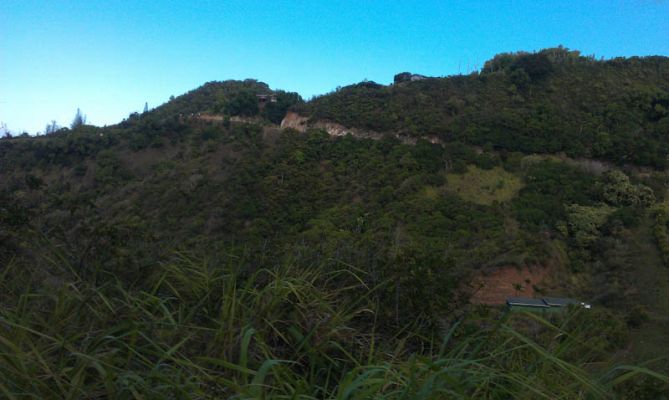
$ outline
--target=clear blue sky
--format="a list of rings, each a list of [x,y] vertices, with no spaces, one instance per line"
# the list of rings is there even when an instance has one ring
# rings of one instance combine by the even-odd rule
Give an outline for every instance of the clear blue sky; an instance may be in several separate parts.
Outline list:
[[[669,1],[538,1],[315,1],[113,1],[1,0],[0,5],[0,119],[13,131],[43,132],[45,124],[54,118],[61,126],[70,124],[78,107],[88,116],[88,123],[99,125],[116,123],[148,102],[151,108],[211,80],[257,78],[273,87],[298,92],[306,98],[366,79],[389,84],[395,73],[405,71],[440,76],[467,72],[499,52],[534,50],[561,45],[600,57],[643,55],[669,55]]]

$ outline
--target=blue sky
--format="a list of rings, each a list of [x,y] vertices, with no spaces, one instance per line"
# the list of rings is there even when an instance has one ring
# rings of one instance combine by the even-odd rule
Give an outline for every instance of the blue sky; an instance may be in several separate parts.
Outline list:
[[[205,82],[215,80],[255,78],[268,83],[271,87],[299,92],[305,98],[366,79],[389,84],[395,73],[406,71],[436,76],[450,75],[480,67],[484,61],[501,52],[538,49],[560,45],[600,57],[643,55],[669,55],[669,1],[480,1],[476,2],[434,1],[176,1],[62,1],[2,0],[0,4],[0,120],[16,133],[25,130],[33,135],[54,118],[60,125],[69,125],[79,107],[88,116],[88,122],[97,125],[112,124],[143,108],[145,102],[154,107]]]

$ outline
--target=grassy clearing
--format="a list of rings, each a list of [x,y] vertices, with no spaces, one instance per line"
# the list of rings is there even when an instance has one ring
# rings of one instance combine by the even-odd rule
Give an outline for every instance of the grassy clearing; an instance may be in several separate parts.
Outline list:
[[[447,174],[447,191],[456,194],[465,200],[475,203],[485,205],[491,205],[494,201],[503,202],[508,201],[517,195],[518,191],[522,188],[522,183],[520,178],[506,171],[500,167],[496,167],[489,170],[481,169],[474,166],[469,166],[466,173],[462,174]]]
[[[584,368],[586,359],[575,358],[575,354],[588,354],[579,336],[565,331],[565,327],[527,314],[532,329],[522,334],[507,316],[500,319],[456,324],[436,337],[423,337],[416,326],[389,328],[376,321],[374,289],[364,285],[358,270],[345,266],[327,273],[318,268],[296,268],[289,265],[252,272],[240,272],[234,257],[216,262],[179,253],[168,263],[148,272],[144,284],[128,287],[110,275],[103,285],[64,274],[55,288],[46,288],[29,269],[12,263],[3,270],[1,284],[0,335],[0,392],[8,399],[39,398],[70,399],[111,398],[202,399],[206,398],[385,399],[483,398],[551,399],[608,398],[639,375],[664,385],[669,379],[644,368],[617,367],[595,376]]]

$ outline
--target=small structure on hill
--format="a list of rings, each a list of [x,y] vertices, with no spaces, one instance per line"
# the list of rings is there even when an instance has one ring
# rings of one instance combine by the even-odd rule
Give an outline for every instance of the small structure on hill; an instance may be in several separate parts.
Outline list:
[[[394,83],[397,84],[405,82],[412,82],[421,80],[428,79],[428,77],[423,75],[410,73],[411,72],[404,72],[402,73],[396,74],[394,77]]]
[[[578,306],[587,309],[591,309],[590,305],[573,299],[548,297],[539,298],[511,297],[506,300],[507,308],[511,311],[555,312],[563,311],[570,305]]]
[[[267,103],[276,103],[277,101],[277,96],[274,94],[269,93],[271,94],[256,94],[256,96],[258,103],[258,108],[261,112],[264,109]]]

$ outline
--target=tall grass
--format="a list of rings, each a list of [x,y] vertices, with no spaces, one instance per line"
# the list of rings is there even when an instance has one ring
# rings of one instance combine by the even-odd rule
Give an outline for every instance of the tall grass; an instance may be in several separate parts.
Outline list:
[[[298,268],[288,263],[280,267],[243,271],[233,256],[217,262],[178,252],[169,263],[146,273],[143,283],[129,286],[109,274],[102,285],[65,272],[60,277],[48,276],[12,261],[0,271],[0,393],[7,399],[88,399],[92,398],[181,399],[219,398],[354,399],[516,398],[583,399],[610,398],[621,386],[640,376],[667,385],[667,377],[641,367],[615,367],[594,375],[569,351],[578,339],[545,320],[527,315],[549,340],[536,341],[521,332],[508,316],[481,324],[455,324],[438,338],[427,338],[414,328],[392,330],[376,319],[375,289],[366,286],[361,272],[350,267],[324,272],[320,267]]]

